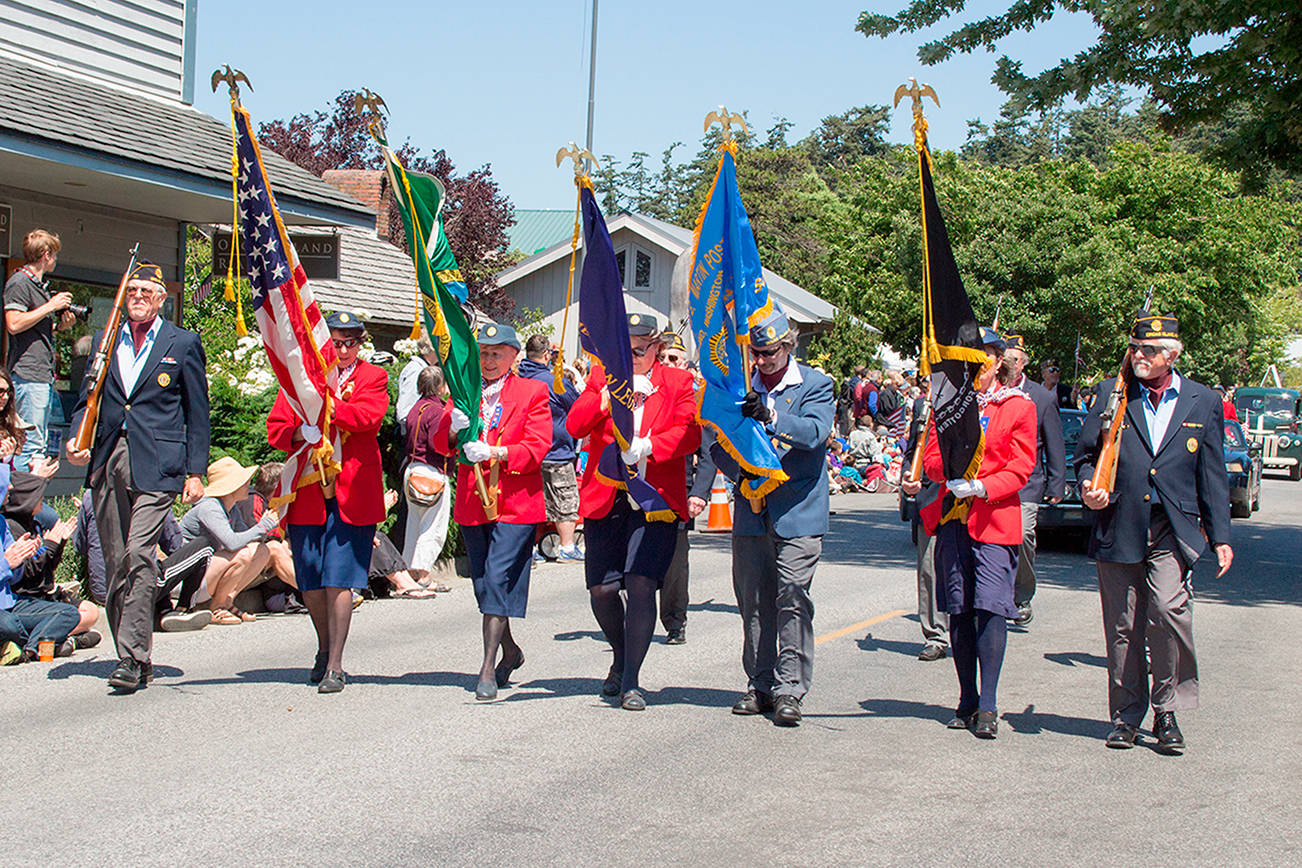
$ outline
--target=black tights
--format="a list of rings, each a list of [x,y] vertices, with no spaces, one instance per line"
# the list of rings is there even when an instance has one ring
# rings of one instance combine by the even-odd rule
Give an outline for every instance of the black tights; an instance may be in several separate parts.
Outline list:
[[[634,574],[625,574],[624,587],[627,592],[627,607],[621,598],[619,583],[613,582],[590,588],[590,597],[592,610],[614,652],[613,669],[622,672],[621,693],[639,687],[639,673],[652,639],[657,611],[656,604],[657,584],[647,577]]]
[[[988,611],[978,609],[958,614],[951,614],[949,628],[952,653],[960,687],[959,711],[968,712],[974,709],[993,712],[997,710],[997,685],[1006,648],[1007,628],[1005,617]],[[980,670],[980,691],[977,686],[978,662]]]

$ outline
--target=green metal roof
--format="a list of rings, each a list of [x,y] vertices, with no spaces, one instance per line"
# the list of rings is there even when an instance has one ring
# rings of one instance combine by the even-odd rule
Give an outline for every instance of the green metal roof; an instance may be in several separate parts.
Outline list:
[[[575,215],[573,210],[551,209],[515,209],[514,214],[516,223],[508,229],[508,250],[519,250],[527,256],[548,248],[572,236]]]

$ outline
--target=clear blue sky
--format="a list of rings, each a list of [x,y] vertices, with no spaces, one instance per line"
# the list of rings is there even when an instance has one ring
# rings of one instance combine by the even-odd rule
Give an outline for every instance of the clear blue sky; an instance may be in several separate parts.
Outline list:
[[[486,163],[517,208],[571,207],[572,175],[554,167],[554,152],[570,140],[583,141],[586,120],[589,0],[482,0],[478,2],[269,2],[262,0],[201,0],[198,19],[196,106],[224,120],[229,115],[223,87],[216,97],[208,89],[209,72],[225,62],[246,72],[256,90],[243,99],[257,121],[325,108],[342,89],[368,87],[383,96],[391,112],[390,140],[446,150],[461,173]],[[936,87],[942,108],[928,107],[933,147],[954,149],[964,142],[968,118],[995,119],[1005,98],[989,81],[998,54],[962,55],[938,67],[921,67],[915,49],[933,33],[871,40],[853,30],[861,10],[896,12],[907,0],[806,0],[796,3],[773,0],[600,0],[594,151],[626,159],[634,149],[657,155],[674,140],[686,143],[679,156],[695,153],[705,115],[721,102],[733,111],[747,110],[753,124],[764,131],[780,116],[792,121],[791,140],[805,136],[822,118],[861,104],[888,104],[896,87],[911,75]],[[999,46],[1035,73],[1090,43],[1096,31],[1088,16],[1059,16],[1030,35],[1010,36]],[[973,0],[962,21],[1002,11],[1008,3]],[[909,111],[903,102],[895,115],[891,140],[909,141]]]

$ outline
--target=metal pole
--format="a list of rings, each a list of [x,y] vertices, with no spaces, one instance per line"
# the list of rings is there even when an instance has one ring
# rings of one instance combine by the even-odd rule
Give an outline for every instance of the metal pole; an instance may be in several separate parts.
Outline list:
[[[590,54],[590,66],[585,147],[590,154],[593,146],[594,115],[595,105],[595,87],[597,40],[598,0],[592,0],[592,12]],[[590,174],[592,170],[591,160],[585,160],[585,172]]]

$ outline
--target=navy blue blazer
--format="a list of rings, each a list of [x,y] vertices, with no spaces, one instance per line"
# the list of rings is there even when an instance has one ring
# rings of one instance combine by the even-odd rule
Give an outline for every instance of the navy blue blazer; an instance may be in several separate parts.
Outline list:
[[[1042,385],[1024,377],[1020,389],[1031,398],[1036,407],[1037,425],[1037,459],[1030,478],[1019,494],[1023,503],[1039,503],[1047,497],[1061,497],[1065,496],[1066,476],[1066,459],[1061,417],[1056,395]]]
[[[773,531],[780,537],[820,536],[827,533],[830,509],[826,459],[828,438],[834,421],[835,407],[834,385],[831,378],[793,360],[798,366],[803,382],[786,388],[776,396],[774,418],[766,428],[775,445],[789,479],[768,494],[761,512],[755,514],[747,501],[739,497],[733,511],[733,535],[759,536],[767,534],[766,519],[772,522]],[[711,445],[711,456],[725,475],[736,481],[741,473],[740,466],[716,443]]]
[[[1088,552],[1100,562],[1139,563],[1145,559],[1152,506],[1150,486],[1155,490],[1190,565],[1206,550],[1208,541],[1213,544],[1230,543],[1229,491],[1223,451],[1224,428],[1222,402],[1216,393],[1184,376],[1168,429],[1158,445],[1151,444],[1142,406],[1142,385],[1132,381],[1128,389],[1128,402],[1121,433],[1116,483],[1109,505],[1095,514]],[[1093,475],[1101,441],[1101,415],[1116,378],[1099,383],[1074,456],[1079,479],[1089,479]]]
[[[87,483],[103,467],[125,428],[129,438],[132,484],[137,490],[180,494],[187,476],[207,473],[210,435],[210,417],[205,353],[198,335],[163,320],[148,358],[131,394],[126,395],[115,356],[108,359],[109,371],[101,398],[99,419],[87,473]],[[91,377],[84,377],[70,429],[75,432],[84,413]],[[98,348],[102,332],[95,333],[92,345]]]

